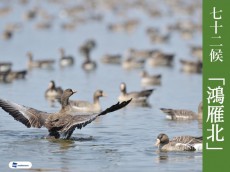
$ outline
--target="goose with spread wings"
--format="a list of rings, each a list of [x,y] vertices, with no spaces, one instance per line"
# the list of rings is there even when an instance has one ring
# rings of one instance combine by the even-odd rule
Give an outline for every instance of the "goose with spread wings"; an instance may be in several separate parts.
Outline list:
[[[62,106],[59,112],[53,113],[49,113],[37,110],[36,109],[17,104],[13,102],[6,100],[0,99],[0,106],[3,110],[7,112],[16,120],[24,124],[28,128],[32,127],[37,128],[46,127],[49,132],[49,137],[69,139],[76,128],[80,129],[93,121],[98,117],[106,114],[120,109],[124,107],[130,103],[132,99],[115,104],[110,107],[99,113],[84,113],[76,112],[69,102],[69,97],[77,92],[70,89],[66,89],[61,97],[61,104]]]

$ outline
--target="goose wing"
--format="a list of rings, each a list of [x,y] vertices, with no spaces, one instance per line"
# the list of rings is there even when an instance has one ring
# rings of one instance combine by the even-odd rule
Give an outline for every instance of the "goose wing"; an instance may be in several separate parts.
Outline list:
[[[148,89],[150,90],[145,90],[141,91],[137,94],[139,94],[139,97],[149,97],[152,93],[154,90],[155,89]]]
[[[180,143],[175,143],[174,142],[176,151],[196,151],[196,149],[192,144]]]
[[[134,98],[138,98],[145,97],[146,98],[150,96],[154,90],[155,89],[148,89],[150,90],[145,90],[138,92],[133,92],[127,93],[128,96]]]
[[[29,128],[31,127],[40,128],[45,125],[45,121],[49,114],[45,112],[40,111],[33,108],[28,107],[11,102],[7,100],[0,99],[0,106],[3,110],[7,112],[16,120],[22,123]]]
[[[81,115],[76,115],[71,117],[71,120],[66,123],[63,127],[60,132],[63,134],[64,134],[65,138],[69,139],[71,135],[75,129],[76,128],[80,129],[93,121],[99,116],[106,115],[106,114],[120,109],[124,107],[130,103],[132,99],[129,99],[131,100],[121,102],[121,103],[118,102],[117,104],[113,105],[105,110],[99,113],[85,113]]]
[[[166,150],[177,151],[196,151],[195,145],[193,143],[194,137],[190,136],[178,136],[180,137],[175,137],[167,144],[165,148]]]
[[[189,144],[202,143],[203,137],[201,136],[202,137],[187,136],[178,136],[180,137],[175,137],[170,141],[184,144]]]

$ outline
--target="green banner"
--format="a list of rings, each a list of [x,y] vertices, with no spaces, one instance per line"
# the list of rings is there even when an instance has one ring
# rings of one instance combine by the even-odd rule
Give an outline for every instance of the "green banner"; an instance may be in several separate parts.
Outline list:
[[[230,61],[230,24],[229,20],[230,14],[230,0],[209,0],[203,1],[203,75],[203,123],[203,172],[215,172],[219,171],[228,172],[230,171],[229,157],[230,149],[230,104],[229,96],[230,90],[230,73],[229,69]]]

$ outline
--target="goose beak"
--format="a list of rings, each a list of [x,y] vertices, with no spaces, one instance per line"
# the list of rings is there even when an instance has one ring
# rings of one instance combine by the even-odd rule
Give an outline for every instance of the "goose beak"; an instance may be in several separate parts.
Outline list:
[[[73,90],[73,94],[77,93],[77,91],[75,90]]]
[[[155,146],[159,146],[160,142],[159,138],[158,140],[157,138],[155,145]]]

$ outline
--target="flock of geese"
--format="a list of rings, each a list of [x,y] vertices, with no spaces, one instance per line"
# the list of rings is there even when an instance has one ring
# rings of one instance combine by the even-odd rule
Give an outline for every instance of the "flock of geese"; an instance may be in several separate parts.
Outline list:
[[[154,89],[149,89],[138,91],[128,92],[125,81],[120,84],[120,94],[118,97],[119,102],[103,110],[98,99],[107,95],[103,90],[95,90],[93,97],[93,102],[81,100],[72,100],[68,99],[77,91],[70,89],[64,89],[56,86],[54,81],[50,81],[48,88],[44,94],[47,99],[57,100],[61,106],[60,111],[53,113],[45,112],[29,107],[12,102],[8,100],[0,99],[0,107],[9,114],[16,120],[22,123],[28,128],[32,127],[37,128],[46,127],[49,133],[47,138],[64,139],[70,139],[75,129],[81,129],[93,121],[98,117],[125,107],[130,103],[147,103],[149,96],[153,93]],[[126,70],[143,68],[145,63],[152,67],[160,66],[169,67],[173,66],[175,61],[174,54],[168,54],[160,50],[151,49],[147,50],[140,50],[131,48],[127,50],[124,56],[120,54],[106,54],[101,58],[101,62],[105,64],[117,64]],[[0,62],[0,82],[11,82],[16,79],[21,79],[25,78],[28,71],[37,68],[52,68],[55,62],[55,59],[35,59],[32,52],[27,52],[28,59],[27,64],[28,69],[19,71],[12,71],[12,62]],[[202,137],[184,136],[175,137],[170,140],[166,134],[162,133],[157,136],[156,146],[163,151],[191,151],[202,150]],[[199,105],[197,113],[189,110],[161,108],[160,110],[165,113],[167,118],[171,120],[202,120],[202,101]],[[92,50],[96,48],[96,41],[92,39],[88,39],[78,48],[85,60],[80,67],[87,72],[93,71],[98,68],[97,61],[92,60],[91,55]],[[188,73],[202,73],[202,47],[191,46],[191,54],[199,59],[195,61],[191,61],[180,59],[181,71]],[[112,23],[108,25],[108,29],[112,32],[119,31],[123,31],[128,32],[134,28],[139,24],[139,20],[128,20],[122,23]],[[153,75],[144,70],[140,73],[141,81],[141,85],[149,85],[147,86],[161,85],[162,74]],[[169,28],[170,31],[179,31],[183,37],[187,37],[193,34],[194,29],[198,27],[196,24],[192,23],[187,24],[177,23]],[[150,27],[146,31],[151,41],[164,43],[169,39],[170,35],[162,35],[157,28]],[[59,48],[60,54],[59,63],[60,67],[74,66],[75,62],[75,58],[70,55],[66,55],[65,49]],[[38,14],[38,9],[33,9],[27,16],[28,20],[33,18]],[[15,31],[12,29],[4,34],[9,40]],[[155,17],[162,14],[158,11],[154,12],[148,9],[148,13]],[[75,11],[73,9],[65,9],[65,15]],[[97,16],[96,19],[99,20],[101,16]],[[144,6],[140,0],[139,4]],[[69,28],[70,26],[62,27]],[[43,29],[47,27],[43,26]]]

